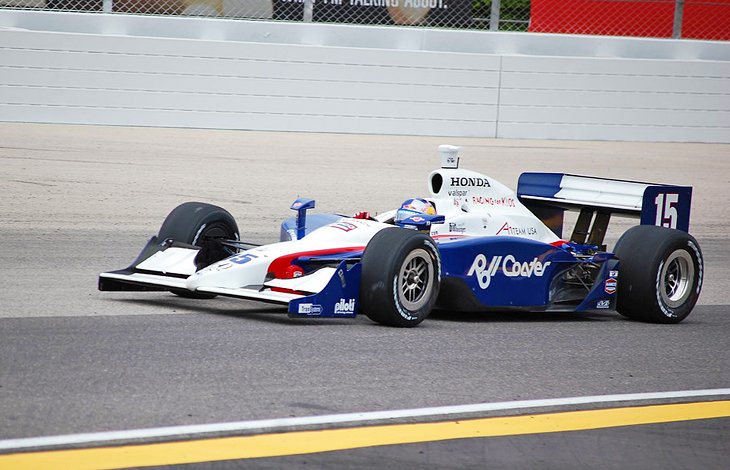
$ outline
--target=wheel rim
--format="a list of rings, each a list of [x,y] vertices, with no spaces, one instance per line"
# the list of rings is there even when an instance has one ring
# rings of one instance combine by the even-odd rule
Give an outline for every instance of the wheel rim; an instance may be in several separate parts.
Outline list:
[[[231,233],[231,229],[227,224],[220,222],[214,222],[210,224],[203,224],[198,230],[193,239],[192,245],[200,245],[205,238],[221,238],[230,239],[237,238],[236,234]]]
[[[672,308],[676,308],[680,306],[689,298],[693,284],[694,284],[695,272],[693,260],[688,252],[680,249],[675,251],[668,257],[663,266],[660,275],[661,283],[661,297],[665,304]]]
[[[397,283],[398,289],[398,297],[401,304],[404,308],[410,311],[415,311],[421,308],[428,303],[433,288],[434,270],[433,260],[427,251],[423,249],[417,249],[408,254],[402,264]]]

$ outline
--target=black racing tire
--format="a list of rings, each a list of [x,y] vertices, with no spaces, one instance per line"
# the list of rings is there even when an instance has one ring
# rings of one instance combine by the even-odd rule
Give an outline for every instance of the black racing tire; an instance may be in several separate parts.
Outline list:
[[[681,322],[690,314],[696,303],[701,291],[704,272],[704,262],[700,247],[695,238],[683,231],[655,226],[642,225],[631,228],[622,235],[613,249],[620,262],[617,295],[617,311],[628,318],[654,323],[672,324]]]
[[[202,247],[195,261],[198,270],[228,256],[229,255],[214,243],[208,243],[211,238],[219,238],[231,240],[239,240],[239,232],[237,223],[231,214],[223,208],[210,204],[198,202],[186,202],[173,209],[165,219],[158,233],[158,240],[162,242],[171,238],[175,242]],[[215,294],[205,294],[179,289],[174,289],[170,291],[179,296],[187,298],[206,299],[214,298]]]
[[[367,245],[362,258],[362,272],[360,290],[360,308],[371,320],[384,325],[400,327],[415,327],[428,317],[436,302],[440,286],[441,263],[438,249],[435,243],[428,235],[405,229],[392,227],[382,230],[375,235]]]
[[[186,202],[173,209],[165,219],[158,233],[158,240],[174,239],[174,241],[201,247],[206,237],[218,237],[235,240],[239,240],[239,231],[235,220],[231,214],[223,208],[210,204],[198,202]]]

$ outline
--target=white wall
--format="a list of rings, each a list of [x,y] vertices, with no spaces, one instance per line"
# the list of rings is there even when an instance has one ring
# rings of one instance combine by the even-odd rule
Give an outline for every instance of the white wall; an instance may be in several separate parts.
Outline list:
[[[575,139],[595,139],[651,141],[730,142],[730,62],[708,61],[681,61],[638,59],[613,59],[550,57],[505,57],[502,64],[498,132],[499,137],[517,137]]]
[[[594,38],[564,36],[261,22],[0,10],[0,121],[395,134],[580,139],[730,142],[730,46],[716,42]]]

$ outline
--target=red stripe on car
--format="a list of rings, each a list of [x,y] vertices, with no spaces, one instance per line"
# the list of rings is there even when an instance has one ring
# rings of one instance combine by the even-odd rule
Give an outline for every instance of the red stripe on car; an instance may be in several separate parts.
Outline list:
[[[365,247],[348,247],[328,249],[308,251],[288,254],[280,257],[271,262],[267,271],[273,274],[275,278],[284,279],[291,278],[289,267],[292,266],[292,261],[298,258],[306,256],[324,256],[342,253],[350,253],[352,252],[363,251]]]

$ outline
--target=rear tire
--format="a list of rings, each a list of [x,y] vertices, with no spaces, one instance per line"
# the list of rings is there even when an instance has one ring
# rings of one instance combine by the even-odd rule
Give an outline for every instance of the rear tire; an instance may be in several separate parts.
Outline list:
[[[642,225],[633,227],[623,234],[617,243],[614,250],[620,262],[617,296],[617,311],[628,318],[655,323],[679,323],[690,314],[698,299],[702,285],[704,270],[703,257],[698,243],[695,238],[685,232],[662,227]]]
[[[428,235],[400,228],[387,228],[377,233],[368,244],[362,257],[362,273],[360,291],[361,310],[373,321],[389,326],[412,327],[421,323],[430,313],[435,304],[439,292],[441,267],[439,253],[434,241]]]
[[[209,265],[226,258],[231,254],[224,250],[221,245],[212,240],[216,238],[235,240],[239,240],[239,231],[235,220],[231,214],[223,208],[210,204],[198,202],[186,202],[173,209],[163,222],[158,234],[158,240],[162,242],[171,238],[175,242],[202,247],[195,259],[196,268],[199,270]],[[170,290],[175,294],[186,298],[209,299],[214,298],[215,294],[204,294],[186,290]]]

